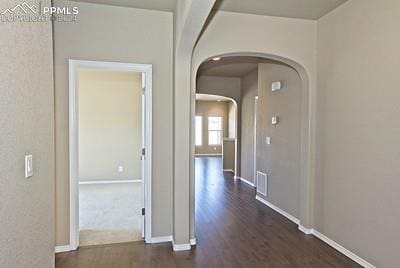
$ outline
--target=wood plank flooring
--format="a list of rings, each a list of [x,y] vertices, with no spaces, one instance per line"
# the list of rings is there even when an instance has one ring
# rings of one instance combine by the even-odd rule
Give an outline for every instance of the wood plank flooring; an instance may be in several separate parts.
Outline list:
[[[308,236],[298,231],[297,226],[282,216],[254,199],[254,189],[239,181],[234,181],[231,173],[221,173],[221,158],[196,158],[196,237],[198,243],[194,250],[181,252],[173,252],[170,243],[146,245],[142,242],[137,242],[82,248],[73,252],[56,254],[56,268],[93,268],[156,267],[228,267],[316,267],[320,268],[329,267],[361,267],[354,262],[313,236]]]

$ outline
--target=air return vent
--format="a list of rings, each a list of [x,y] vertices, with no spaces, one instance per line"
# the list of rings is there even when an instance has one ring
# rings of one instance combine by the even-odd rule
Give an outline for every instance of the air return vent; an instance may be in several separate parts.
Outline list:
[[[256,186],[258,194],[259,193],[265,196],[267,196],[268,190],[268,178],[267,174],[263,173],[259,171],[257,171]]]

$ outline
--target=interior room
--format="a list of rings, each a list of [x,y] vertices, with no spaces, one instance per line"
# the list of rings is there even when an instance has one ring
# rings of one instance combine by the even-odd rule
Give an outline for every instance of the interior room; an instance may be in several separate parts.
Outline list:
[[[142,145],[142,73],[109,71],[84,69],[79,71],[79,76],[77,93],[78,107],[78,156],[79,236],[79,246],[87,246],[136,241],[142,239],[142,217],[141,213],[143,196],[142,177],[142,165],[140,157]]]
[[[398,268],[400,204],[400,167],[399,163],[400,123],[399,93],[400,0],[183,0],[2,0],[0,5],[0,189],[0,268],[212,267],[341,267]]]

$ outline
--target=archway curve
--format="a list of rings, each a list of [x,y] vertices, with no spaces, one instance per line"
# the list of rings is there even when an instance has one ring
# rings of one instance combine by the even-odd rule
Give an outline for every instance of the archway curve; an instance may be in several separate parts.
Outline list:
[[[300,149],[300,170],[299,195],[300,211],[298,229],[307,234],[311,233],[311,229],[313,224],[313,189],[312,187],[314,178],[313,169],[315,160],[313,150],[315,141],[314,139],[313,112],[312,105],[315,105],[312,100],[311,95],[311,90],[310,77],[305,67],[296,61],[282,56],[261,52],[256,52],[244,51],[242,52],[228,52],[217,53],[203,57],[196,64],[192,66],[193,70],[191,78],[191,123],[190,134],[191,139],[190,150],[190,239],[191,244],[196,244],[195,233],[195,180],[194,153],[194,115],[195,97],[197,85],[196,79],[198,75],[199,67],[205,62],[210,60],[214,57],[250,56],[263,58],[283,63],[293,68],[298,73],[301,80],[301,125],[300,138],[301,142]]]

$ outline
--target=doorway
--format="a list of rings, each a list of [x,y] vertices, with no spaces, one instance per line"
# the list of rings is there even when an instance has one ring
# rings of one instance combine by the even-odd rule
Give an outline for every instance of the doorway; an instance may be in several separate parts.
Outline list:
[[[151,65],[70,60],[70,243],[72,247],[117,243],[150,239],[151,207],[151,87]]]
[[[310,135],[309,122],[309,87],[307,77],[300,66],[281,60],[270,59],[265,56],[256,54],[242,55],[238,53],[205,58],[203,62],[196,64],[198,70],[194,73],[192,93],[223,94],[238,100],[240,114],[239,119],[239,159],[238,176],[235,177],[241,180],[237,185],[247,185],[253,192],[255,198],[265,204],[272,204],[293,217],[300,230],[305,230],[299,222],[307,222],[308,210],[307,201],[310,195],[307,187],[309,179],[309,139]],[[197,157],[192,165],[191,189],[192,197],[196,199],[191,205],[191,227],[190,231],[191,239],[195,239],[196,235],[195,231],[196,227],[199,190],[198,179],[198,169],[203,170],[201,166],[197,165]],[[195,109],[191,109],[194,117]]]
[[[217,95],[196,93],[195,122],[195,156],[198,158],[205,158],[209,157],[220,158],[222,171],[232,173],[235,178],[238,171],[237,168],[237,149],[238,145],[237,140],[237,130],[238,110],[236,101],[233,99],[228,97]]]

